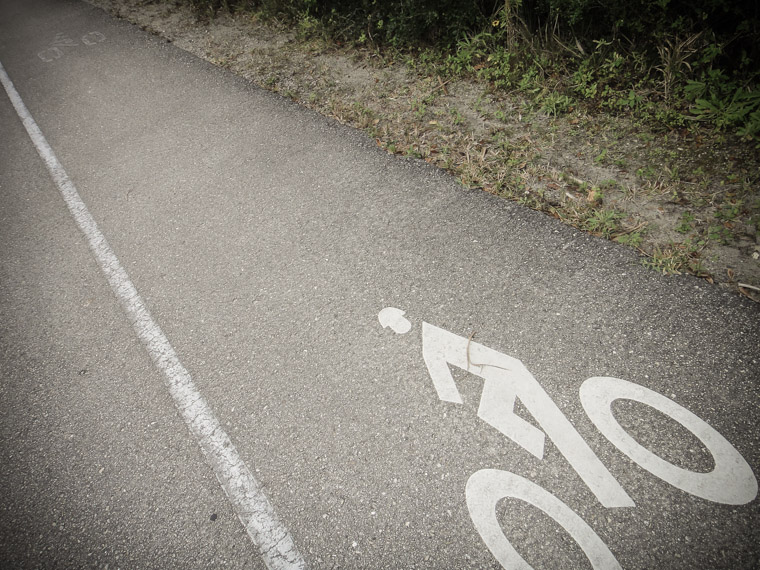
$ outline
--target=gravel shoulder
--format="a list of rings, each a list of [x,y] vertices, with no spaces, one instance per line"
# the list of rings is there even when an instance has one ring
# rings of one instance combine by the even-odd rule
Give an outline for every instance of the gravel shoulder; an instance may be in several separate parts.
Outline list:
[[[485,84],[467,80],[441,78],[417,67],[412,57],[402,62],[371,50],[337,46],[306,38],[276,22],[261,22],[251,15],[223,13],[212,19],[199,19],[187,6],[164,0],[88,0],[91,4],[139,26],[212,63],[220,65],[262,87],[277,92],[334,119],[364,131],[389,152],[426,161],[449,171],[465,186],[477,187],[547,213],[587,232],[636,248],[645,265],[668,274],[692,273],[760,302],[760,153],[753,145],[725,134],[684,130],[661,132],[619,116],[573,110],[559,115],[533,108],[520,94],[497,92]]]

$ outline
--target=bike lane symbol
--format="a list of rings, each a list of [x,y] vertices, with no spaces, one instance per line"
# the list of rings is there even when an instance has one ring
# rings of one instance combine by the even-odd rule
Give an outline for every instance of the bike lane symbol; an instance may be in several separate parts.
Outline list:
[[[77,47],[79,43],[63,33],[58,33],[48,48],[37,53],[38,57],[43,61],[49,63],[61,58],[64,54],[64,49]],[[101,32],[93,31],[86,34],[81,37],[81,42],[86,46],[92,46],[102,42],[106,39],[105,35]]]
[[[657,477],[679,489],[706,500],[724,504],[741,505],[754,501],[759,487],[753,471],[741,454],[711,426],[675,402],[643,386],[617,378],[596,377],[585,380],[580,389],[581,403],[592,422],[609,441],[636,463]],[[451,374],[449,364],[485,379],[477,416],[541,460],[547,435],[604,507],[635,507],[635,503],[594,453],[521,361],[423,321],[422,326],[422,355],[440,400],[461,405],[462,399]],[[497,501],[508,497],[517,498],[540,509],[564,528],[579,545],[594,568],[621,568],[613,554],[591,527],[564,503],[543,488],[515,474],[495,469],[482,469],[471,476],[465,490],[466,500],[473,523],[495,558],[506,568],[530,568],[502,532],[495,513]],[[715,467],[710,473],[693,472],[668,463],[636,442],[614,419],[611,408],[616,399],[634,400],[654,408],[680,424],[700,440],[713,456]],[[400,334],[408,333],[413,326],[401,310],[390,307],[381,311],[378,318],[382,326]],[[518,398],[538,422],[543,432],[515,415],[514,407]]]

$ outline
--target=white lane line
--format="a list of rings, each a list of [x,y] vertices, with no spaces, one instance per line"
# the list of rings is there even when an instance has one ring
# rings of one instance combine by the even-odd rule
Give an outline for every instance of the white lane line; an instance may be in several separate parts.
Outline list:
[[[260,550],[266,566],[271,570],[290,570],[307,568],[305,563],[286,528],[279,520],[272,506],[206,402],[196,388],[189,373],[180,362],[167,338],[153,319],[126,272],[119,262],[56,156],[19,95],[0,62],[0,79],[17,113],[80,229],[86,237],[92,251],[139,337],[156,365],[164,374],[166,384],[180,413],[199,444],[252,541]]]

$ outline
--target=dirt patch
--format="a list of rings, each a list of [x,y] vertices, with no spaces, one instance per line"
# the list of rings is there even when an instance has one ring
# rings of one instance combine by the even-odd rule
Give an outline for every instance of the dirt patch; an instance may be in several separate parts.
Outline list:
[[[585,231],[638,249],[646,266],[668,273],[692,272],[760,302],[760,154],[754,146],[730,136],[689,130],[659,132],[625,118],[576,110],[554,117],[551,109],[537,110],[519,94],[499,92],[482,83],[448,79],[417,72],[413,60],[395,61],[371,50],[338,47],[318,41],[300,39],[294,31],[271,22],[264,24],[247,14],[222,14],[210,20],[199,20],[187,6],[166,0],[88,0],[92,4],[163,37],[179,47],[346,124],[363,129],[389,152],[423,159],[453,173],[466,186],[477,187],[555,216]]]

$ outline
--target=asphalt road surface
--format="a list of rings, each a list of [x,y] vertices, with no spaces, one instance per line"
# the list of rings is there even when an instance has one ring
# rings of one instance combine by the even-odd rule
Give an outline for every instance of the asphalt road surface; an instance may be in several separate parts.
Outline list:
[[[86,4],[69,0],[0,0],[0,54],[4,91],[0,106],[0,568],[586,568],[757,568],[760,563],[760,519],[756,475],[760,469],[760,307],[693,277],[665,277],[640,267],[635,253],[479,191],[467,191],[427,163],[388,156],[361,134],[254,87]]]

